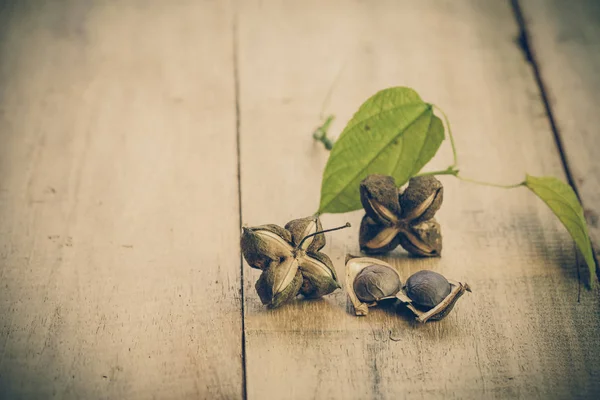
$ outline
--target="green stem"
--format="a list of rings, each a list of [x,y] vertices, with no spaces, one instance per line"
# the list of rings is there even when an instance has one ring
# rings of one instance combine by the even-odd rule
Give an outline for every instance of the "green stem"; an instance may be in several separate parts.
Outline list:
[[[448,134],[450,141],[453,154],[453,165],[450,167],[456,167],[458,164],[458,158],[454,139],[448,117],[442,109],[436,105],[432,104],[433,107],[441,113],[445,121],[448,130]]]
[[[422,173],[415,176],[421,176],[444,175],[450,175],[454,176],[458,179],[463,181],[481,185],[502,188],[509,189],[518,187],[523,186],[526,182],[521,182],[517,184],[505,185],[487,182],[475,180],[476,179],[467,178],[459,175],[459,170],[452,166],[446,168],[448,169]]]
[[[347,58],[346,60],[342,65],[338,71],[327,92],[322,105],[320,113],[320,118],[323,119],[323,116],[326,108],[330,100],[334,90],[338,83],[347,64]]]
[[[457,176],[459,170],[456,169],[452,166],[444,170],[433,171],[421,173],[416,175],[417,176],[423,176],[442,175],[450,175]]]
[[[463,181],[481,185],[500,188],[510,189],[519,187],[524,185],[525,183],[524,181],[516,184],[506,185],[499,184],[481,181],[475,180],[470,178],[466,178],[456,174],[455,177]]]
[[[326,136],[328,132],[328,129],[335,118],[336,117],[332,114],[328,116],[322,126],[321,125],[321,129],[323,132],[324,136]]]

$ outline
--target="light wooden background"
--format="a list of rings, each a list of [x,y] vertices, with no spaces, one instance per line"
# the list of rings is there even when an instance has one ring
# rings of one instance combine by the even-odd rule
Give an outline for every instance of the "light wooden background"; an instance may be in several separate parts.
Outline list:
[[[318,204],[321,175],[328,153],[310,139],[325,95],[341,69],[341,75],[327,110],[338,115],[332,131],[338,133],[363,100],[382,88],[399,85],[414,87],[426,100],[444,108],[453,124],[463,175],[504,183],[518,183],[526,173],[572,178],[584,204],[595,246],[600,245],[600,133],[600,4],[594,0],[348,1],[165,1],[0,0],[0,399],[259,399],[600,398],[600,292],[582,289],[578,303],[578,264],[573,242],[551,212],[525,189],[499,190],[443,178],[446,200],[438,215],[445,234],[442,259],[412,259],[400,249],[386,257],[404,277],[427,267],[473,287],[444,322],[419,325],[390,309],[376,309],[367,318],[356,318],[343,290],[317,301],[298,301],[271,312],[262,307],[253,286],[259,274],[240,261],[240,225],[279,224],[314,213]],[[345,253],[359,254],[357,229],[362,213],[322,217],[327,228],[350,220],[355,228],[327,235],[327,251],[342,276]],[[530,61],[516,39],[524,28],[534,57]],[[447,166],[451,156],[445,146],[430,168]]]

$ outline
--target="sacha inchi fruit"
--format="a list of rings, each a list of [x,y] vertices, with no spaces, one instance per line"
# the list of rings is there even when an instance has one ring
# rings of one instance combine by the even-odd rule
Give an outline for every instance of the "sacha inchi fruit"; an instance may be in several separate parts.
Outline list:
[[[433,176],[423,176],[411,178],[407,187],[404,192],[400,194],[392,176],[376,175],[370,175],[361,182],[360,189],[361,201],[366,213],[362,220],[360,229],[359,240],[361,250],[368,254],[382,254],[392,250],[400,245],[411,254],[419,256],[441,256],[442,240],[440,225],[433,217],[442,204],[443,198],[443,188],[440,182]]]
[[[272,224],[248,228],[244,227],[241,238],[241,247],[243,256],[250,266],[263,271],[255,286],[262,303],[271,308],[275,308],[294,298],[300,293],[307,298],[317,298],[333,292],[340,287],[335,270],[329,257],[320,251],[325,245],[325,237],[323,233],[351,226],[347,224],[338,228],[323,230],[318,217],[308,217],[291,221],[283,228]]]

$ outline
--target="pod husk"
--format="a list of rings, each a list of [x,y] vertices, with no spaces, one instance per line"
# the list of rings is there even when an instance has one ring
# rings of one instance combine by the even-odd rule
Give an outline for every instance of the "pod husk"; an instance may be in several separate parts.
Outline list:
[[[443,199],[443,187],[440,181],[433,176],[418,176],[410,179],[407,187],[400,197],[400,204],[402,211],[401,218],[411,221],[414,224],[431,219],[442,205]]]
[[[367,254],[373,255],[386,253],[396,248],[400,242],[400,239],[398,234],[399,230],[392,226],[388,226],[378,223],[365,214],[361,221],[361,224],[359,232],[359,243],[361,251]],[[370,243],[376,240],[377,236],[386,230],[391,232],[392,239],[386,245],[378,247],[370,247]]]
[[[326,275],[315,269],[313,265],[308,263],[308,259],[304,258],[299,260],[299,268],[303,276],[303,282],[299,292],[306,298],[318,298],[331,293],[341,287],[337,279],[337,275],[332,263],[328,256],[323,253],[318,252],[310,254],[311,258],[318,260],[326,266],[329,271],[330,275]]]
[[[298,293],[303,281],[302,275],[298,269],[295,276],[291,283],[283,290],[277,294],[273,294],[272,290],[274,283],[275,274],[273,269],[269,268],[263,272],[255,284],[255,288],[263,304],[270,308],[276,308],[294,298]]]
[[[345,288],[348,296],[354,308],[355,315],[360,316],[364,316],[368,315],[368,308],[377,305],[377,302],[367,303],[361,301],[356,295],[354,288],[354,281],[359,273],[365,268],[371,265],[378,265],[390,268],[393,271],[397,274],[399,280],[401,281],[401,278],[398,272],[390,264],[378,259],[367,257],[358,257],[347,255],[346,258],[346,265],[345,267],[346,271]],[[393,298],[396,296],[388,296],[390,297],[379,299],[382,300],[389,298]]]
[[[291,255],[292,247],[292,236],[288,231],[276,225],[263,225],[258,227],[248,228],[244,227],[240,241],[240,244],[243,256],[251,267],[264,270],[268,268],[272,262]],[[277,245],[276,246],[259,236],[260,231],[264,231],[269,232],[279,237],[282,241],[281,246]]]
[[[360,184],[360,194],[361,202],[367,214],[371,218],[378,223],[386,225],[392,225],[398,222],[401,211],[398,195],[398,190],[392,177],[378,174],[373,174],[366,177]]]
[[[439,224],[435,219],[432,219],[410,227],[407,231],[401,233],[397,236],[399,244],[412,255],[424,257],[437,257],[441,256],[442,250],[442,239],[441,228]]]
[[[293,220],[289,222],[285,225],[285,230],[290,231],[294,245],[298,245],[304,237],[315,232],[322,230],[322,226],[319,218],[313,217],[304,218]],[[315,252],[323,248],[326,243],[325,235],[321,233],[312,237],[307,239],[302,245],[303,249],[309,252]]]
[[[467,283],[463,283],[456,281],[448,280],[451,286],[451,292],[444,300],[435,307],[429,310],[422,310],[414,305],[411,299],[407,295],[405,289],[400,290],[396,296],[399,302],[403,304],[414,314],[417,321],[423,323],[430,321],[442,320],[444,318],[449,314],[458,300],[466,291],[471,292],[471,288]]]

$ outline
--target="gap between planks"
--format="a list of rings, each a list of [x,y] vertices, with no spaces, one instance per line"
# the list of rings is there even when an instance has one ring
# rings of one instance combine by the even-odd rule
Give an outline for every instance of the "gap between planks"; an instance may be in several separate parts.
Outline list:
[[[532,44],[531,37],[519,0],[510,0],[511,5],[519,31],[517,42],[523,52],[526,59],[531,66],[535,81],[539,91],[554,138],[567,181],[574,191],[581,204],[583,204],[583,202],[571,170],[560,130],[557,125],[552,106],[549,99],[548,92],[540,71],[539,62]],[[600,281],[600,268],[596,251],[592,251],[592,255],[596,264],[596,278]],[[579,250],[577,250],[578,277],[579,279]]]
[[[238,54],[238,31],[237,27],[238,13],[237,2],[234,2],[232,16],[232,42],[233,64],[234,97],[235,101],[235,119],[236,139],[238,194],[239,231],[241,231],[243,221],[242,214],[242,198],[241,175],[241,154],[240,131],[241,118],[240,111],[240,90]],[[246,369],[246,354],[245,321],[245,310],[244,306],[245,302],[244,289],[244,263],[242,254],[240,248],[240,305],[241,327],[241,339],[242,395],[243,400],[247,400]]]

